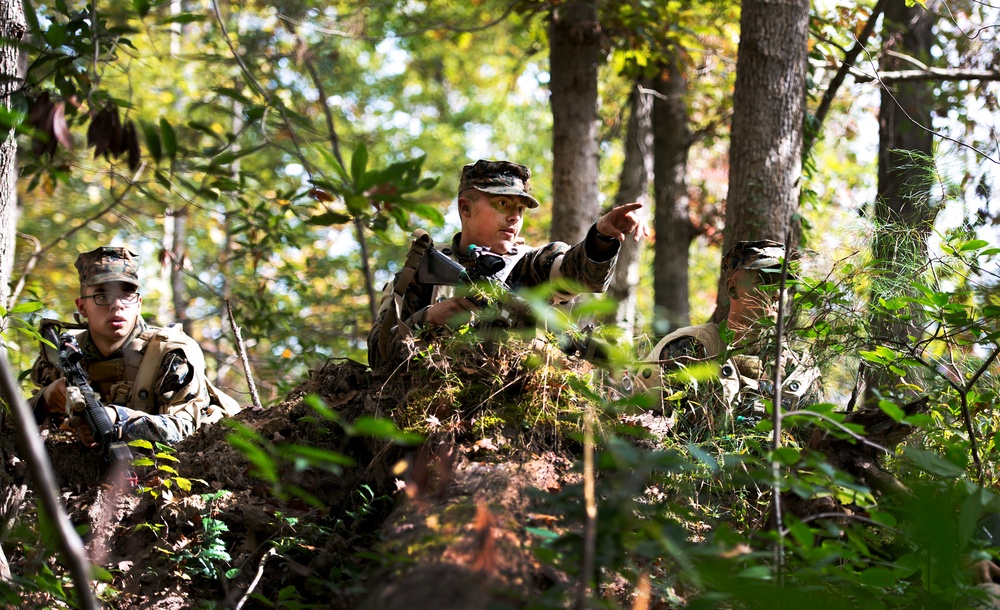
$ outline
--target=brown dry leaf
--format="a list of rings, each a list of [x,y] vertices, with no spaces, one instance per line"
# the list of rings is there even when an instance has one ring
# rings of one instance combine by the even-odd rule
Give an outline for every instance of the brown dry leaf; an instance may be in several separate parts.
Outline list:
[[[55,140],[65,148],[71,150],[73,147],[73,142],[72,135],[65,120],[65,102],[59,101],[54,106],[51,127]]]
[[[484,501],[480,501],[477,505],[477,513],[473,528],[475,537],[474,544],[474,556],[473,569],[491,575],[495,570],[497,562],[497,554],[495,530],[495,518]]]

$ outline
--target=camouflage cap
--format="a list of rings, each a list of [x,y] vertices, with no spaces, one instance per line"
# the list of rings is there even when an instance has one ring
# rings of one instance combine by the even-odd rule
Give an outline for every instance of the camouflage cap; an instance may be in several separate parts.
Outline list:
[[[770,240],[759,240],[755,241],[739,241],[727,251],[722,260],[721,271],[724,278],[739,269],[768,269],[780,267],[785,256],[785,247],[782,243]]]
[[[101,247],[92,251],[80,254],[75,263],[79,275],[81,286],[92,286],[107,282],[120,281],[139,286],[138,275],[139,257],[134,253],[124,248],[118,247]]]
[[[530,194],[530,170],[525,166],[508,161],[479,160],[473,164],[467,164],[463,168],[459,189],[459,193],[471,188],[490,194],[513,195],[523,197],[528,208],[536,208],[540,205]]]

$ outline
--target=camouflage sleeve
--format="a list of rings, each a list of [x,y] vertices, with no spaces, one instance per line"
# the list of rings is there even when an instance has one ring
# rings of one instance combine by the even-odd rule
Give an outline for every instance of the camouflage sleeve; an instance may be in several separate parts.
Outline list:
[[[152,414],[124,407],[116,406],[123,439],[127,441],[138,439],[168,443],[174,443],[193,433],[200,426],[202,414],[208,411],[211,401],[204,371],[198,371],[189,363],[182,350],[175,350],[166,355],[161,364],[154,390],[158,413]]]
[[[592,225],[585,239],[571,248],[563,242],[554,242],[530,252],[520,260],[512,271],[510,283],[514,287],[532,287],[557,279],[564,278],[580,286],[586,291],[599,293],[606,290],[612,278],[620,245],[617,241],[603,245],[597,238],[596,225]],[[570,298],[574,295],[565,295]]]
[[[402,334],[399,328],[400,321],[396,319],[393,294],[394,287],[399,275],[392,281],[385,285],[377,316],[369,333],[367,342],[369,366],[374,369],[399,359],[402,349]],[[406,289],[402,301],[399,316],[406,327],[412,329],[423,322],[424,314],[430,303],[433,286],[421,286],[414,280]],[[388,333],[384,353],[380,345],[384,333]]]
[[[37,387],[33,395],[28,399],[28,403],[35,413],[37,420],[46,410],[43,395],[44,389],[51,383],[61,378],[62,374],[53,364],[48,361],[44,354],[40,354],[35,361],[30,372],[29,377]]]

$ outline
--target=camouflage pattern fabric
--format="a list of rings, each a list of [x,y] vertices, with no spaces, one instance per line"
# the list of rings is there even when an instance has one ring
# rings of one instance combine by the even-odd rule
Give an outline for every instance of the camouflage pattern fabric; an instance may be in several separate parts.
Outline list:
[[[79,275],[81,286],[94,286],[106,282],[119,281],[128,283],[138,286],[138,270],[140,259],[136,254],[124,248],[118,247],[101,247],[92,251],[80,254],[75,262]]]
[[[112,404],[121,401],[122,394],[118,382],[125,382],[124,349],[104,357],[91,340],[89,331],[84,330],[77,337],[83,356],[83,367],[91,378],[91,385],[100,396],[113,423],[120,424],[123,441],[139,439],[173,444],[194,432],[211,406],[207,379],[203,371],[197,371],[191,366],[181,350],[171,352],[162,358],[157,385],[154,389],[154,412],[148,413],[130,408],[128,404]],[[43,351],[34,364],[29,377],[40,389],[62,377],[62,373],[47,359]],[[140,317],[133,332],[125,342],[126,347],[144,331],[151,330]],[[29,402],[37,411],[45,412],[45,405],[39,403],[43,392],[39,389]]]
[[[521,197],[529,208],[537,208],[540,203],[530,195],[530,187],[529,182],[531,174],[530,170],[525,166],[508,161],[498,161],[480,160],[475,163],[464,166],[459,188],[459,193],[469,189],[476,189],[485,193],[501,195],[512,195]]]
[[[520,246],[503,257],[509,261],[506,283],[512,290],[538,286],[550,281],[562,278],[580,285],[586,291],[603,292],[607,289],[614,271],[619,245],[614,241],[611,257],[601,261],[598,253],[602,251],[597,243],[595,224],[582,242],[572,247],[562,242],[553,242],[539,248]],[[404,358],[404,351],[398,327],[391,331],[392,355],[384,359],[378,348],[383,319],[389,314],[393,304],[392,293],[396,278],[385,286],[378,315],[368,336],[368,356],[370,367],[375,368]],[[434,285],[421,285],[414,281],[406,289],[400,314],[400,323],[417,332],[440,332],[440,329],[425,330],[421,328],[425,311],[431,304],[435,294]],[[441,250],[460,263],[469,268],[474,262],[458,249],[462,237],[460,232],[454,236],[451,248]],[[569,299],[576,295],[558,293],[552,301],[559,303]]]
[[[739,269],[757,270],[779,268],[785,255],[785,247],[782,243],[770,240],[739,241],[727,251],[721,263],[721,277],[727,278],[735,271]]]

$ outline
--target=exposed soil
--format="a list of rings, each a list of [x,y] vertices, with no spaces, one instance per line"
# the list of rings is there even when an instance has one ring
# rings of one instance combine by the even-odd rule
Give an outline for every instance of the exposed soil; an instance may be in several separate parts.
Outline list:
[[[461,365],[464,384],[454,385],[454,361],[375,374],[351,360],[330,361],[277,406],[261,411],[246,410],[233,419],[245,428],[243,452],[225,439],[235,432],[231,425],[210,426],[175,446],[177,462],[161,456],[155,461],[177,471],[142,468],[138,490],[105,483],[114,479],[100,459],[65,433],[51,431],[46,440],[72,520],[88,529],[85,539],[93,560],[112,575],[98,588],[108,607],[170,609],[196,607],[267,607],[281,600],[311,608],[484,608],[495,602],[521,608],[552,584],[566,579],[536,561],[527,529],[538,518],[530,490],[557,491],[574,477],[567,448],[574,445],[559,432],[568,423],[527,412],[524,404],[512,405],[512,396],[523,396],[563,413],[570,393],[563,384],[549,385],[537,368],[526,374],[517,361],[487,367],[484,353]],[[423,445],[411,446],[346,430],[365,416],[386,417],[429,434]],[[30,574],[45,566],[60,573],[59,559],[28,551],[16,534],[3,545],[15,574]],[[350,457],[354,465],[334,464],[312,456],[310,468],[296,463],[293,444]],[[6,431],[4,459],[12,490],[28,481]],[[17,518],[26,523],[37,518],[30,486]],[[212,541],[232,558],[228,561],[211,558]],[[46,605],[46,593],[36,593],[30,601]],[[183,479],[191,480],[191,492],[183,490]],[[461,386],[475,389],[475,394],[461,394]],[[319,408],[310,395],[322,397]]]

